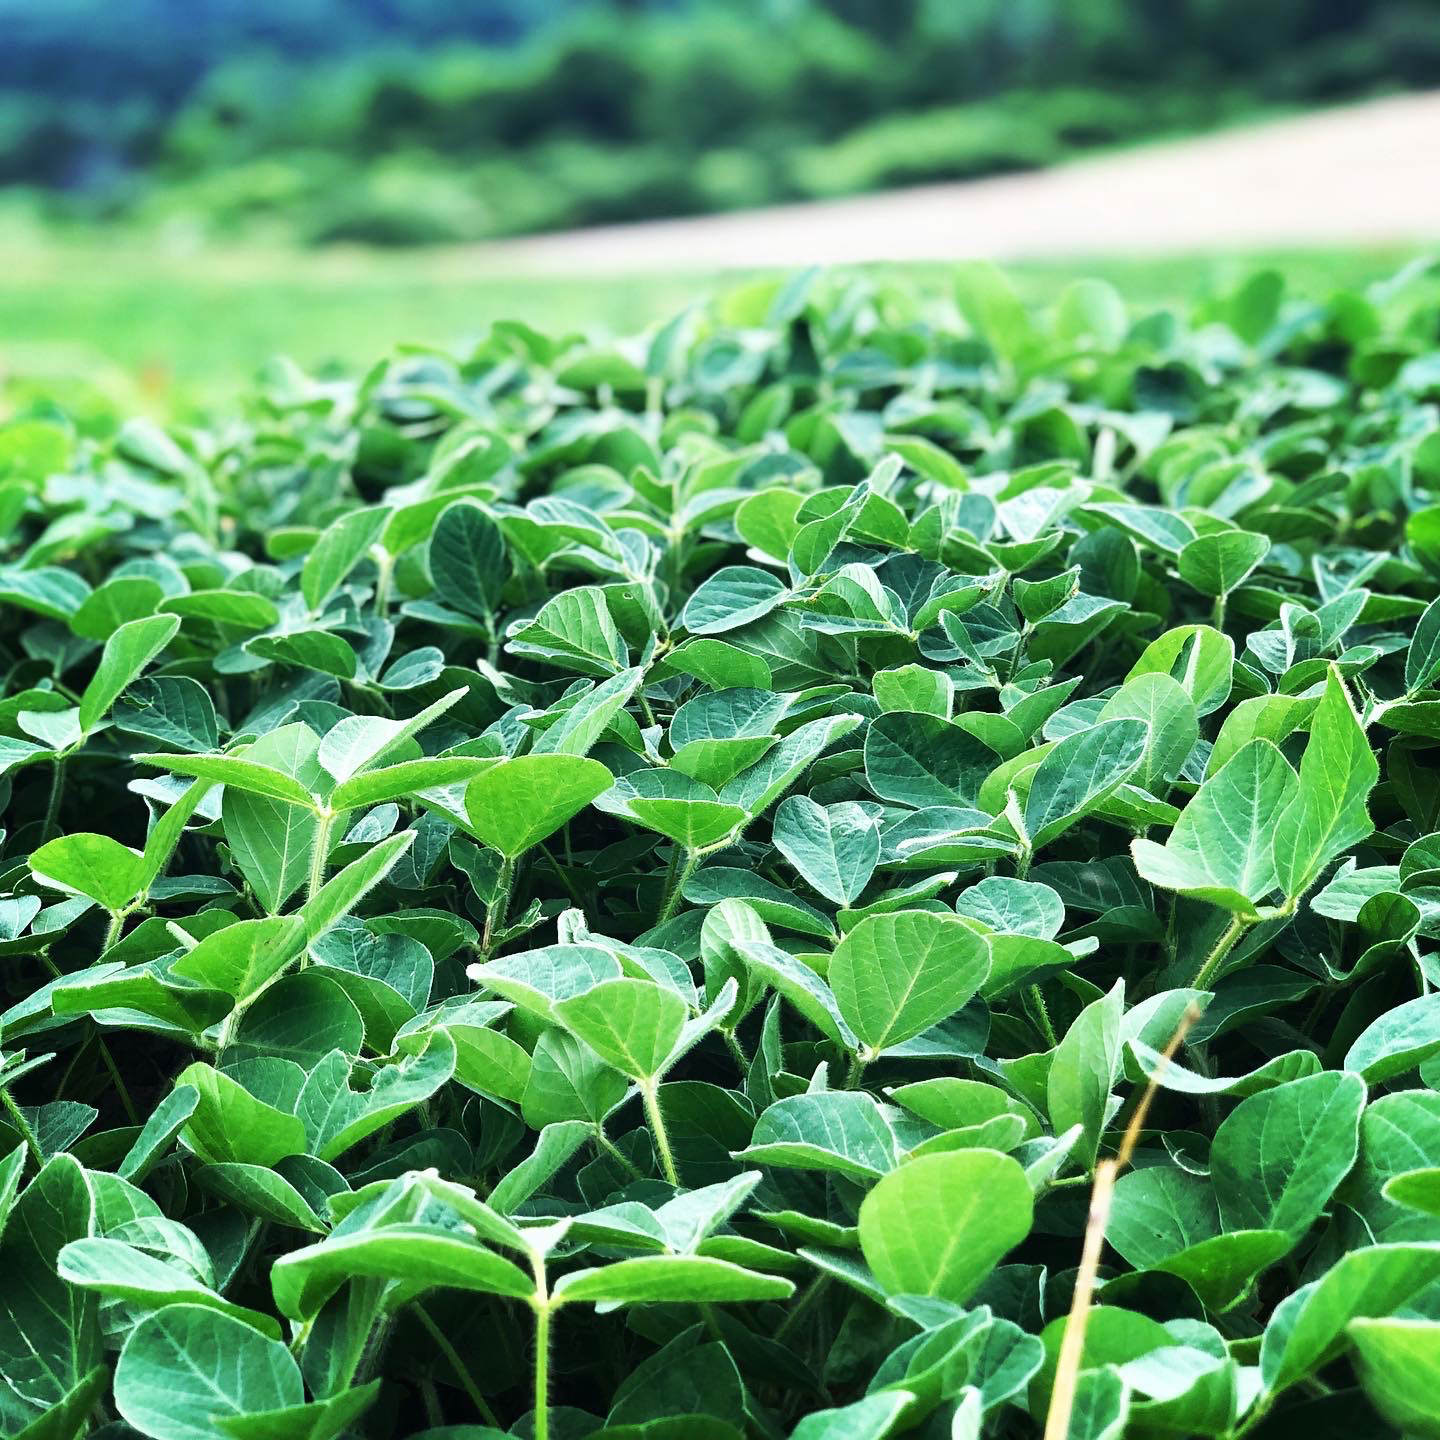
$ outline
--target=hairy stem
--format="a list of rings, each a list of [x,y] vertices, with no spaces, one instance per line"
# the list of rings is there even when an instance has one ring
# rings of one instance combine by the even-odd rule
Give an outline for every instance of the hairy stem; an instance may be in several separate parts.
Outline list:
[[[672,867],[672,874],[667,880],[666,894],[657,920],[657,924],[663,924],[673,918],[683,897],[683,890],[699,863],[700,855],[698,851],[686,850],[684,860],[677,870]]]
[[[1048,1008],[1039,984],[1032,984],[1028,989],[1028,995],[1032,1005],[1038,1025],[1049,1049],[1054,1049],[1059,1042],[1048,1012]]]
[[[44,1153],[33,1129],[6,1087],[0,1087],[0,1103],[20,1136],[37,1169],[43,1167],[45,1160]]]
[[[1246,923],[1243,918],[1237,915],[1231,921],[1221,935],[1191,982],[1191,989],[1204,989],[1214,977],[1215,973],[1246,928]]]
[[[57,755],[51,760],[51,781],[45,815],[42,825],[41,836],[42,843],[50,838],[56,828],[59,810],[64,791],[65,773],[65,762],[63,756]]]
[[[307,902],[313,899],[324,884],[330,846],[331,833],[335,817],[328,809],[320,813],[318,826],[314,840],[306,896]]]
[[[495,936],[504,929],[515,878],[515,862],[508,857],[503,860],[497,879],[493,898],[487,906],[481,941],[481,950],[483,958],[488,960]]]
[[[641,1084],[641,1090],[646,1116],[666,1180],[678,1189],[680,1182],[664,1121],[658,1093],[658,1082],[653,1079]]]

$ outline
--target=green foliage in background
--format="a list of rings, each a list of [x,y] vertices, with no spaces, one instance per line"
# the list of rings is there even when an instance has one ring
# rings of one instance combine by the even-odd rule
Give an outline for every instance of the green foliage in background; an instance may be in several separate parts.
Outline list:
[[[46,214],[87,219],[130,218],[142,226],[403,245],[711,210],[1032,168],[1096,147],[1214,126],[1251,113],[1440,82],[1440,21],[1425,0],[1298,0],[1257,8],[1223,0],[1154,5],[1128,0],[729,0],[725,3],[489,3],[444,7],[427,0],[314,0],[303,6],[260,0],[199,15],[187,0],[136,0],[121,11],[93,0],[0,0],[0,22],[11,42],[0,56],[0,184],[43,188]]]
[[[348,382],[278,367],[245,415],[200,431],[134,421],[101,443],[40,415],[0,428],[4,1008],[0,1012],[0,1433],[10,1436],[689,1440],[1038,1436],[1055,1388],[1093,1177],[1134,1119],[1139,1143],[1117,1186],[1075,1391],[1073,1435],[1440,1434],[1440,1001],[1433,945],[1440,917],[1440,278],[1420,263],[1389,281],[1312,304],[1264,271],[1183,322],[1081,281],[1042,320],[986,265],[953,272],[945,307],[898,317],[872,280],[809,274],[763,285],[614,345],[502,323],[465,358],[409,347]],[[1160,1054],[1184,1016],[1200,1011],[1173,1064]]]

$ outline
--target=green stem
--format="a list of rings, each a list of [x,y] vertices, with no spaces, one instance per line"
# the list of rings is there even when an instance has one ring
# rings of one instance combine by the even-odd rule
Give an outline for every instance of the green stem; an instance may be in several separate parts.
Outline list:
[[[123,926],[124,916],[123,912],[112,912],[110,920],[102,947],[102,954],[107,951],[118,941]]]
[[[103,1062],[111,1078],[129,1122],[138,1128],[142,1122],[103,1035],[99,1040],[99,1051]]]
[[[851,1058],[843,1083],[842,1088],[849,1090],[857,1089],[868,1061],[860,1052],[856,1052]]]
[[[1028,992],[1040,1029],[1049,1049],[1054,1049],[1059,1042],[1048,1012],[1048,1008],[1039,984],[1032,984],[1029,988]]]
[[[498,875],[493,900],[487,905],[481,943],[482,956],[488,960],[494,936],[503,929],[508,911],[515,877],[515,865],[513,860],[507,857],[503,861]]]
[[[382,549],[376,559],[377,574],[373,598],[374,613],[379,618],[385,618],[388,612],[390,591],[394,565],[394,558],[386,551]]]
[[[1191,989],[1203,990],[1213,978],[1219,967],[1244,931],[1246,923],[1242,916],[1236,915],[1231,920],[1191,982]]]
[[[38,1169],[45,1165],[45,1156],[34,1131],[6,1087],[0,1087],[0,1102],[15,1127]]]
[[[641,1084],[641,1090],[646,1116],[666,1180],[678,1189],[680,1182],[664,1122],[658,1094],[658,1083],[653,1079]]]
[[[646,1178],[640,1170],[609,1137],[598,1124],[595,1131],[595,1140],[598,1148],[617,1162],[633,1179],[640,1180]]]
[[[692,876],[700,861],[700,852],[686,849],[684,862],[679,868],[678,873],[673,873],[667,881],[666,895],[656,924],[663,924],[673,918],[683,897],[684,886]]]
[[[64,788],[65,768],[63,756],[57,754],[51,762],[52,775],[45,815],[42,826],[41,841],[49,839],[55,829]]]
[[[499,1421],[483,1395],[466,1365],[450,1341],[430,1317],[422,1304],[416,1303],[413,1308],[422,1326],[447,1362],[463,1390],[486,1424],[497,1429],[501,1428]]]
[[[318,827],[314,840],[306,896],[307,902],[312,901],[324,884],[330,846],[331,832],[336,816],[327,809],[320,813]]]
[[[724,1029],[722,1034],[740,1073],[742,1081],[748,1076],[751,1066],[751,1062],[740,1043],[734,1029]]]
[[[544,1255],[537,1250],[531,1250],[531,1267],[536,1289],[530,1303],[535,1313],[535,1351],[533,1381],[533,1413],[532,1440],[549,1440],[549,1372],[552,1306],[548,1290]]]
[[[1223,631],[1226,612],[1226,596],[1223,592],[1215,597],[1212,612],[1212,624],[1215,629]]]
[[[814,1277],[801,1297],[792,1307],[784,1320],[771,1338],[775,1344],[784,1345],[794,1333],[828,1288],[831,1276],[822,1272]]]

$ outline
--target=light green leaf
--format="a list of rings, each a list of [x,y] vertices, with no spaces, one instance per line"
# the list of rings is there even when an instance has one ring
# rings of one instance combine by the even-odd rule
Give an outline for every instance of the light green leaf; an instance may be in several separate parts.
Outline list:
[[[602,1060],[637,1081],[650,1080],[662,1073],[681,1036],[687,1016],[686,1003],[673,991],[649,981],[623,978],[604,982],[583,993],[557,1003],[553,1008],[557,1020],[598,1054]]]
[[[1030,1232],[1033,1201],[1024,1171],[1014,1159],[993,1150],[973,1149],[919,1157],[880,1180],[865,1198],[859,1212],[859,1239],[865,1259],[881,1285],[891,1294],[934,1295],[962,1305],[1011,1249]]]
[[[391,513],[388,507],[367,507],[346,512],[320,533],[305,560],[300,575],[300,591],[311,613],[318,613],[382,533]]]
[[[1034,850],[1048,844],[1107,798],[1136,770],[1144,756],[1150,727],[1139,719],[1115,719],[1066,736],[1047,753],[1033,774],[1024,810],[1025,829]]]
[[[285,1345],[241,1321],[209,1307],[177,1303],[149,1314],[126,1337],[116,1369],[114,1387],[116,1409],[132,1427],[155,1440],[214,1440],[217,1423],[224,1418],[301,1404],[305,1394],[300,1369]]]
[[[866,917],[840,941],[831,960],[828,978],[842,1016],[872,1056],[914,1037],[962,1008],[977,991],[989,972],[990,958],[986,940],[957,917],[921,911],[905,911]]]
[[[1362,1387],[1381,1415],[1410,1437],[1440,1437],[1440,1322],[1427,1319],[1388,1317],[1357,1319],[1350,1324],[1346,1332],[1356,1351],[1356,1363]]]
[[[1365,1085],[1358,1075],[1328,1071],[1276,1087],[1242,1101],[1218,1127],[1211,1151],[1211,1172],[1224,1229],[1282,1229],[1298,1239],[1320,1215],[1355,1161],[1358,1145],[1358,1123],[1365,1099]]]
[[[504,761],[470,782],[465,793],[465,807],[474,835],[513,861],[554,832],[610,787],[614,778],[604,766],[591,759],[562,754],[528,755]]]
[[[170,616],[152,616],[126,623],[113,632],[106,642],[94,674],[81,696],[79,706],[79,724],[82,732],[89,733],[106,714],[124,690],[167,645],[179,629],[179,620]]]
[[[1177,567],[1183,580],[1207,596],[1226,596],[1240,586],[1269,552],[1270,540],[1264,535],[1238,530],[1222,530],[1202,535],[1186,544],[1179,553]]]
[[[866,887],[880,857],[879,823],[861,806],[847,802],[823,807],[804,796],[792,796],[781,803],[774,816],[773,843],[806,881],[825,898],[838,905],[852,905]]]
[[[28,858],[31,871],[39,882],[68,893],[84,895],[112,913],[120,912],[143,891],[145,880],[144,856],[106,835],[78,833],[59,837],[41,846]]]
[[[1329,668],[1324,695],[1311,718],[1309,743],[1301,760],[1298,790],[1292,802],[1276,818],[1273,840],[1276,874],[1288,897],[1296,897],[1309,888],[1328,862],[1370,834],[1373,828],[1367,809],[1367,797],[1379,778],[1379,768],[1337,670]]]
[[[1198,898],[1254,920],[1258,904],[1278,886],[1274,838],[1276,819],[1292,801],[1300,782],[1280,751],[1268,740],[1254,740],[1241,747],[1229,761],[1202,785],[1186,806],[1164,846],[1139,838],[1131,844],[1137,870],[1150,883]]]

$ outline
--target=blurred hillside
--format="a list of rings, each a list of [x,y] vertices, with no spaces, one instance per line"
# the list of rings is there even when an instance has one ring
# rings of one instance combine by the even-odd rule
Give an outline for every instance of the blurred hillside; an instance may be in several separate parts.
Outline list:
[[[168,232],[191,243],[228,238],[404,244],[450,241],[850,194],[881,187],[1034,169],[1098,147],[1208,129],[1246,116],[1440,82],[1440,9],[1433,0],[852,0],[469,0],[0,0],[0,180],[11,212],[79,226],[100,220]]]

